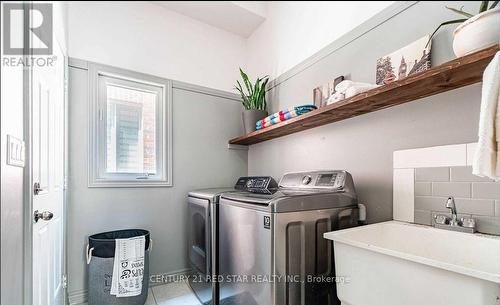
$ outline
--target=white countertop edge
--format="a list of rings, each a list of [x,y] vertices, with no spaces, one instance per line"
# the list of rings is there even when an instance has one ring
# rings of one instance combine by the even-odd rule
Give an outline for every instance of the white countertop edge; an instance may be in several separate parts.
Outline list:
[[[376,246],[346,238],[338,236],[347,231],[355,231],[367,227],[356,227],[340,231],[336,231],[325,233],[324,237],[333,241],[368,250],[387,255],[407,260],[442,269],[465,275],[500,284],[500,274],[491,273],[468,268],[462,266],[440,261],[406,253]],[[415,225],[413,224],[403,223],[395,221],[389,221],[389,222],[407,225]],[[487,237],[480,236],[483,238],[489,238]],[[429,228],[428,226],[423,226]]]

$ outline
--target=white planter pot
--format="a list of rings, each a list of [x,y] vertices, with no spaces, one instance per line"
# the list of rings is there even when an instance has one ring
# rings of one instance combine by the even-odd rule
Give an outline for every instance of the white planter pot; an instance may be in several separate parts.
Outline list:
[[[457,57],[463,56],[500,43],[500,8],[495,8],[495,9],[487,11],[472,17],[458,26],[454,32],[453,50]]]

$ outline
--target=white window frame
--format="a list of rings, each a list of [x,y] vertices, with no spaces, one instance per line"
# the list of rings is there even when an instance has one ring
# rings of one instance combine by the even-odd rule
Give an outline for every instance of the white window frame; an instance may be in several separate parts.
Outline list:
[[[90,98],[88,123],[89,121],[88,154],[88,187],[149,187],[172,186],[172,170],[173,166],[172,159],[172,81],[153,76],[98,64],[89,64],[89,84]],[[156,161],[157,173],[149,176],[139,173],[106,173],[106,114],[107,110],[106,89],[107,84],[158,93],[159,99],[156,104],[156,134]]]

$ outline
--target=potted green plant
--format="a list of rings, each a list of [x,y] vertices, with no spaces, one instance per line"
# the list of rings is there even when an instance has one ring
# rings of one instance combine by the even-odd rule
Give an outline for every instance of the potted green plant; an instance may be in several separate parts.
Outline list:
[[[250,133],[256,130],[256,122],[266,117],[268,114],[266,110],[267,106],[265,94],[266,94],[266,87],[269,79],[268,75],[262,78],[258,78],[253,85],[246,73],[240,68],[241,77],[246,90],[243,87],[238,79],[235,89],[238,90],[241,96],[244,109],[242,117],[245,133]]]
[[[500,38],[500,7],[497,8],[499,1],[493,1],[490,6],[489,1],[482,1],[478,13],[474,14],[464,11],[462,7],[458,9],[445,6],[446,8],[460,15],[465,18],[451,20],[441,23],[431,35],[431,40],[434,35],[442,26],[452,24],[461,23],[454,31],[453,49],[456,56],[460,57],[494,45],[498,45]]]

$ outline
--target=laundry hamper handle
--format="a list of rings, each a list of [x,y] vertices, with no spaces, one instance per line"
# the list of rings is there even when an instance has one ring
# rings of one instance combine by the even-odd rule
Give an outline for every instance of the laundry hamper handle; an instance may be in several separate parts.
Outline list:
[[[94,247],[93,247],[89,249],[89,244],[87,244],[86,249],[86,259],[87,265],[90,264],[92,257],[92,253],[94,249]]]
[[[94,249],[94,247],[93,247],[89,249],[90,245],[88,244],[87,243],[86,250],[86,259],[87,265],[90,264],[92,257],[92,253]],[[153,244],[153,239],[151,238],[150,237],[149,249],[148,249],[151,253]]]

